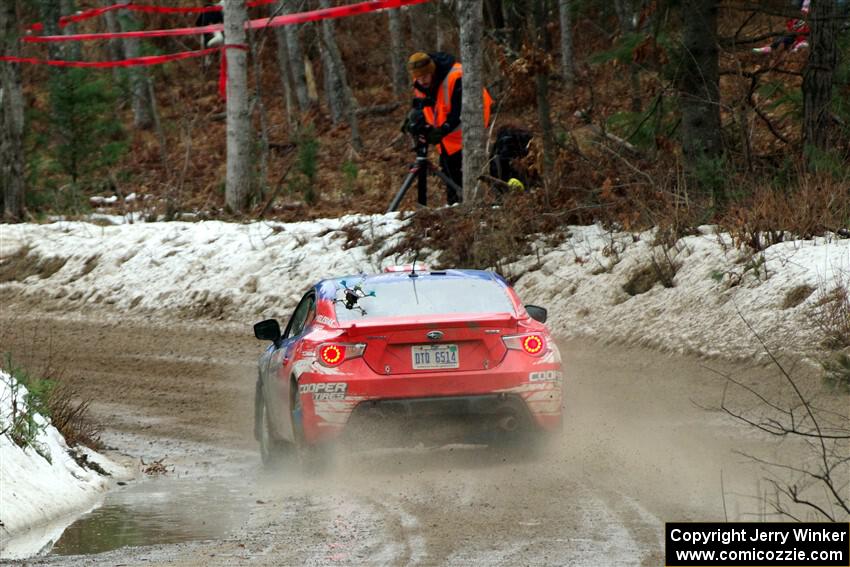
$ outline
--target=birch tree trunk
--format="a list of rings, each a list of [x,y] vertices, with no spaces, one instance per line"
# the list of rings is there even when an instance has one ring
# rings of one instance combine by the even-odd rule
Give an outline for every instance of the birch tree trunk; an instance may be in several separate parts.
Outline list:
[[[120,39],[114,38],[107,41],[108,60],[117,61],[124,59],[124,51]],[[108,33],[118,33],[121,31],[115,11],[111,10],[103,13],[106,23]],[[112,70],[113,81],[117,84],[120,84],[122,70],[115,66]],[[101,0],[100,7],[106,7],[112,4],[112,0]]]
[[[152,85],[144,67],[128,67],[128,77],[132,100],[132,106],[135,128],[144,130],[149,129],[153,126],[153,114],[151,98]],[[141,40],[137,38],[127,38],[122,41],[125,58],[130,59],[141,56]],[[138,22],[129,12],[122,10],[117,17],[122,31],[134,31],[140,28]]]
[[[247,75],[247,53],[246,49],[226,49],[227,95],[227,153],[225,198],[228,208],[235,213],[241,213],[245,207],[252,177],[251,172],[251,126],[249,116],[249,109]],[[246,34],[244,26],[247,18],[245,0],[224,0],[224,28],[227,45],[246,46]]]
[[[286,26],[274,28],[277,46],[276,53],[280,75],[281,84],[284,96],[287,120],[290,130],[294,132],[297,128],[297,121],[295,118],[295,103],[293,93],[294,88],[291,73],[290,64],[285,27]]]
[[[352,146],[359,151],[362,147],[362,141],[359,130],[359,125],[356,113],[356,102],[347,79],[347,73],[336,40],[333,19],[324,19],[322,23],[324,51],[327,52],[330,65],[330,83],[326,82],[326,89],[329,93],[329,97],[335,99],[335,104],[339,107],[340,115],[339,119],[348,122],[351,132]],[[331,0],[319,0],[320,8],[326,9],[331,7]]]
[[[308,93],[304,62],[304,58],[301,47],[298,30],[299,30],[299,25],[287,25],[282,27],[286,39],[287,53],[289,57],[289,67],[297,101],[301,112],[307,112],[313,105]],[[294,12],[291,5],[292,0],[282,0],[279,6],[283,14],[290,14]]]
[[[402,31],[400,9],[393,9],[388,11],[388,15],[390,36],[390,49],[393,92],[396,97],[403,96],[409,90],[404,54],[405,53],[402,35]]]
[[[838,14],[835,0],[812,0],[810,16],[811,35],[809,39],[810,49],[808,61],[805,69],[802,88],[804,108],[804,140],[810,151],[813,147],[823,152],[830,149],[830,135],[833,128],[830,106],[832,96],[833,78],[837,64],[838,56],[836,31]],[[807,151],[810,165],[815,152]]]
[[[343,106],[341,88],[340,82],[336,74],[335,67],[328,49],[323,32],[319,47],[322,63],[324,88],[328,106],[330,112],[332,124],[336,125],[343,121]]]
[[[19,64],[0,63],[0,180],[3,214],[5,220],[23,220],[24,204],[26,185],[23,141],[24,129],[24,103]],[[5,0],[0,9],[0,33],[2,37],[0,44],[3,54],[14,56],[20,55],[17,27],[18,23],[16,13],[17,1]]]
[[[568,88],[572,88],[574,84],[575,74],[575,67],[573,57],[573,42],[571,4],[571,0],[559,0],[559,15],[561,31],[561,67],[563,79],[565,84]]]
[[[551,119],[551,111],[548,98],[549,86],[549,71],[542,64],[535,74],[538,121],[542,132],[543,146],[543,169],[544,177],[548,176],[551,171],[555,158],[556,147],[553,127]],[[551,51],[551,47],[546,29],[547,16],[546,9],[546,0],[534,0],[533,12],[535,25],[532,34],[536,33],[536,49],[543,54]]]
[[[78,61],[82,59],[82,42],[74,41],[66,44],[63,49],[65,59]],[[59,0],[60,9],[60,15],[69,15],[74,14],[76,10],[74,0]],[[66,34],[73,34],[77,33],[75,24],[70,24],[63,27],[59,33]]]
[[[58,35],[62,33],[59,27],[59,19],[61,15],[60,0],[39,0],[38,5],[42,23],[43,23],[43,35]],[[48,42],[47,47],[49,58],[55,60],[64,59],[64,45],[68,42]],[[64,69],[63,68],[51,67],[51,77],[60,74]]]
[[[717,34],[717,18],[718,4],[716,0],[684,0],[682,7],[685,15],[684,32],[683,74],[680,85],[680,106],[682,113],[682,150],[686,169],[691,176],[708,160],[719,158],[722,152],[719,87],[719,72]],[[723,200],[724,195],[715,195],[716,200]]]
[[[257,199],[264,200],[267,191],[268,167],[270,153],[269,130],[269,121],[264,101],[261,78],[263,74],[262,67],[262,54],[266,36],[264,35],[258,48],[255,36],[246,34],[250,48],[250,57],[253,64],[253,74],[258,79],[254,81],[254,98],[250,107],[256,110],[260,125],[260,132],[261,152],[259,152],[259,170],[257,175],[256,193]]]
[[[437,40],[436,47],[438,51],[450,51],[452,42],[455,32],[455,27],[458,21],[453,17],[448,17],[442,3],[437,2],[432,6],[434,14],[432,17],[434,21],[433,24],[436,29],[435,33]]]
[[[434,51],[435,46],[434,37],[432,34],[433,26],[433,21],[427,4],[410,5],[407,9],[411,31],[413,46],[414,51],[430,52]]]
[[[451,37],[450,30],[448,25],[447,18],[444,18],[441,13],[441,4],[438,2],[429,7],[432,9],[432,25],[434,26],[436,41],[435,46],[437,51],[447,51]]]
[[[333,125],[337,125],[345,120],[345,99],[344,68],[339,70],[333,52],[336,47],[336,54],[339,58],[339,54],[334,35],[334,29],[332,21],[327,19],[320,22],[321,27],[318,31],[318,40],[320,54],[322,61],[324,89]],[[319,0],[318,5],[320,9],[331,8],[330,0]]]
[[[482,0],[458,0],[458,16],[460,32],[460,54],[463,67],[463,82],[461,119],[463,155],[463,201],[467,204],[472,204],[479,199],[480,195],[478,178],[484,170],[487,160],[485,149],[487,135],[484,121],[483,98],[483,60],[482,53],[483,15]]]

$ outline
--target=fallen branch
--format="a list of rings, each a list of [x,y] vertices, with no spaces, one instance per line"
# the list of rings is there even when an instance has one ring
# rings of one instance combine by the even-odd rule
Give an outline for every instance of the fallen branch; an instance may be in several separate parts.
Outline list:
[[[491,184],[507,189],[511,189],[511,186],[506,182],[500,179],[491,176],[486,174],[479,175],[479,181],[485,181]]]

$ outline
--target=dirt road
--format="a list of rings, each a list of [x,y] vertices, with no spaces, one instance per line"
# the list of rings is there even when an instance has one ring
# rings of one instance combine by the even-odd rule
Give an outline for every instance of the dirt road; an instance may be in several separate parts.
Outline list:
[[[515,458],[484,447],[461,446],[341,453],[328,473],[307,477],[295,470],[263,472],[251,437],[255,358],[265,346],[251,337],[251,329],[202,321],[196,324],[107,320],[7,312],[0,315],[0,341],[18,362],[36,370],[48,355],[83,397],[95,399],[92,409],[106,429],[105,442],[137,460],[164,462],[171,472],[152,481],[143,478],[115,488],[103,507],[121,516],[122,533],[104,515],[97,523],[69,530],[54,553],[106,552],[82,556],[52,555],[29,562],[36,565],[183,565],[216,564],[337,565],[358,564],[405,565],[468,564],[527,565],[663,565],[663,521],[685,520],[758,519],[761,473],[733,449],[773,458],[789,449],[766,440],[724,415],[701,407],[718,405],[724,381],[705,365],[734,372],[750,381],[761,380],[770,370],[732,367],[642,350],[571,342],[561,345],[566,373],[565,432],[535,459]],[[118,545],[142,545],[111,550]]]

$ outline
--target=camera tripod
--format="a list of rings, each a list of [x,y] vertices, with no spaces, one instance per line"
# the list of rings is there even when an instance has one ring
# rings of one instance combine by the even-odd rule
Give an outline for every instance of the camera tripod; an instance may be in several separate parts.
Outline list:
[[[427,179],[428,173],[433,173],[449,187],[455,190],[459,198],[462,194],[462,189],[448,176],[442,171],[434,166],[428,158],[428,144],[417,143],[415,148],[416,158],[415,162],[410,165],[410,169],[408,174],[389,206],[387,212],[395,212],[408,190],[415,180],[417,180],[418,186],[418,202],[424,205],[427,201]]]

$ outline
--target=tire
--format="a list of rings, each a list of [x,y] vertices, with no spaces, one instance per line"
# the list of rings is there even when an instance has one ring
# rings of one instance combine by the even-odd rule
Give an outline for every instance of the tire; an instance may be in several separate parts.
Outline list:
[[[293,379],[291,386],[292,400],[290,405],[293,436],[295,440],[294,447],[303,470],[309,473],[319,473],[328,469],[332,460],[332,451],[327,444],[312,445],[306,442],[303,432],[303,412],[297,382]]]
[[[270,468],[278,466],[284,463],[292,457],[293,451],[292,445],[284,441],[279,440],[275,438],[272,432],[269,421],[269,413],[266,405],[263,400],[259,405],[260,416],[259,435],[260,454],[263,465]]]

